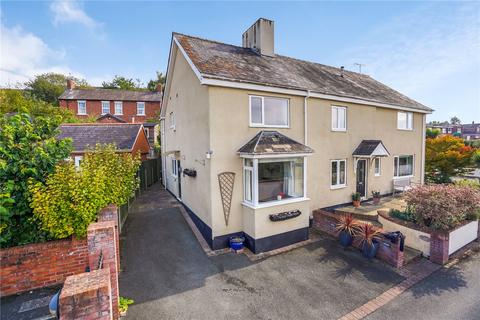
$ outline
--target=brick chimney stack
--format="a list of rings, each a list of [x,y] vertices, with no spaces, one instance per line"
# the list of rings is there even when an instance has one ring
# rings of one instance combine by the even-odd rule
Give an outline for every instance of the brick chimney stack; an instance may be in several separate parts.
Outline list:
[[[72,90],[70,89],[75,89],[76,85],[75,81],[71,79],[67,79],[67,89]]]

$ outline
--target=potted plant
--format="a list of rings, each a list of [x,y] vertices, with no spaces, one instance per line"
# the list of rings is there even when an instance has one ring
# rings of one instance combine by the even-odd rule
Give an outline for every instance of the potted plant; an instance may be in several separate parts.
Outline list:
[[[360,205],[361,194],[358,192],[354,192],[356,193],[352,193],[352,203],[355,208],[358,208]]]
[[[372,191],[373,200],[373,204],[376,205],[378,205],[380,201],[380,191],[374,191],[376,190]]]
[[[285,193],[284,192],[280,192],[277,196],[277,200],[283,200],[281,199],[285,198]]]
[[[120,316],[126,316],[126,314],[130,304],[132,304],[135,302],[131,299],[130,299],[120,296],[119,299],[119,308]]]
[[[361,241],[362,252],[364,256],[370,259],[376,256],[378,249],[379,245],[378,240],[380,236],[380,233],[376,227],[369,223],[365,223],[361,225],[360,231],[357,234]]]
[[[245,238],[241,236],[234,236],[229,239],[230,248],[236,251],[241,250],[243,249],[244,245]]]
[[[339,237],[340,243],[343,247],[347,247],[351,245],[355,235],[359,230],[359,224],[357,220],[353,216],[351,213],[344,215],[338,219],[338,222],[335,229],[339,232]]]

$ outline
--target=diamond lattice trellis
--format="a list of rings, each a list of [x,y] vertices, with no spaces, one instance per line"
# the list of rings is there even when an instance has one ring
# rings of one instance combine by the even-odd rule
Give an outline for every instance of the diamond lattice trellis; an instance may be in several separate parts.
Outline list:
[[[228,226],[229,217],[230,213],[231,202],[233,194],[234,185],[235,173],[231,172],[225,172],[218,174],[218,178],[219,184],[222,203],[226,225]]]

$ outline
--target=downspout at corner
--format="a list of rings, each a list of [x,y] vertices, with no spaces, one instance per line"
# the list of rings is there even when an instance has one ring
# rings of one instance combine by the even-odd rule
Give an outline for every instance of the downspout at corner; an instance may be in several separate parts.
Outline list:
[[[308,133],[308,116],[307,109],[308,105],[307,100],[310,96],[310,90],[307,90],[304,99],[304,144],[307,145],[308,145],[308,141],[307,137]]]
[[[424,183],[425,175],[425,163],[426,143],[426,114],[423,114],[422,117],[422,146],[421,165],[421,173],[420,182],[423,186]]]

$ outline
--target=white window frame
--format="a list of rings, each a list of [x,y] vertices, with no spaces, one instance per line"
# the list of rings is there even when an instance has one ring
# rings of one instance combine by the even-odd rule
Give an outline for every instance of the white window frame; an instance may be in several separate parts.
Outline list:
[[[252,159],[242,159],[243,161],[243,193],[244,197],[243,198],[245,203],[250,203],[248,204],[254,205],[255,202],[256,204],[254,188],[255,190],[254,183],[254,167],[255,165]],[[247,198],[247,181],[246,176],[247,178],[246,172],[249,172],[251,181],[250,188],[251,198],[249,201]],[[247,160],[251,160],[252,162],[252,166],[247,166],[246,164]]]
[[[87,115],[87,107],[86,100],[78,100],[77,103],[77,115]],[[84,112],[80,112],[80,104],[83,103],[84,105]]]
[[[172,163],[171,161],[172,168],[171,166],[172,170],[172,176],[175,178],[179,177],[178,176],[178,160],[174,158],[172,158]]]
[[[411,131],[413,130],[413,112],[399,111],[397,113],[397,128],[398,130]],[[404,124],[407,126],[401,128],[399,118],[400,114],[405,114],[406,123]]]
[[[110,101],[101,101],[101,115],[104,115],[110,113]],[[108,103],[108,111],[106,112],[104,112],[104,105],[107,105]]]
[[[76,168],[79,168],[82,160],[83,160],[83,156],[74,156],[74,163]]]
[[[374,176],[381,176],[381,158],[379,157],[375,158],[374,159]],[[378,173],[377,170],[377,160],[378,162]]]
[[[175,122],[175,116],[174,112],[170,112],[169,116],[170,128],[170,129],[175,130],[176,127]]]
[[[347,130],[347,107],[343,106],[333,106],[332,104],[331,109],[331,129],[332,131],[341,132],[346,132]],[[338,122],[339,124],[338,117],[338,110],[340,109],[344,110],[345,120],[344,118],[345,127],[343,128],[338,127]],[[333,122],[334,116],[334,112],[336,113],[337,119],[336,127],[335,127]]]
[[[114,104],[114,114],[117,115],[123,115],[123,102],[121,101],[115,101]],[[121,107],[120,108],[120,112],[117,112],[117,106]]]
[[[146,109],[145,102],[138,102],[136,103],[137,109],[137,116],[145,116],[146,114]],[[140,108],[138,107],[142,105],[143,105],[143,113],[139,113]]]
[[[393,178],[395,179],[399,179],[410,178],[414,177],[415,173],[415,155],[399,155],[393,157]],[[409,175],[402,176],[398,175],[396,177],[395,172],[395,159],[398,159],[397,162],[397,173],[401,172],[400,171],[399,168],[399,158],[402,157],[409,157],[411,156],[412,158],[412,173],[413,174]]]
[[[256,127],[277,128],[290,128],[290,100],[287,98],[279,97],[267,96],[249,95],[249,126],[252,127]],[[285,125],[269,125],[265,124],[265,116],[264,107],[265,103],[264,102],[265,98],[275,99],[282,100],[286,100],[287,102],[287,124]],[[260,123],[253,123],[252,120],[252,98],[257,98],[261,99],[262,107],[262,122]]]
[[[261,157],[246,156],[242,157],[243,163],[243,200],[242,204],[248,207],[255,209],[265,208],[270,207],[292,203],[301,202],[309,199],[307,197],[307,163],[306,154],[296,154],[296,155],[277,157]],[[280,200],[271,200],[273,201],[259,203],[258,200],[258,169],[259,159],[266,159],[274,161],[291,161],[296,158],[303,158],[303,196],[295,198],[291,198]],[[252,201],[246,201],[245,198],[246,193],[245,176],[245,170],[251,170],[252,176]],[[245,167],[245,159],[251,159],[253,162],[253,167]]]
[[[330,189],[336,189],[345,188],[347,185],[347,159],[335,159],[330,161],[330,165],[329,169],[330,173]],[[340,179],[340,162],[345,162],[345,172],[344,183],[342,184],[339,183]],[[333,178],[332,171],[332,167],[334,162],[338,163],[337,164],[336,177],[337,175],[337,184],[333,185],[332,184],[332,176]]]

